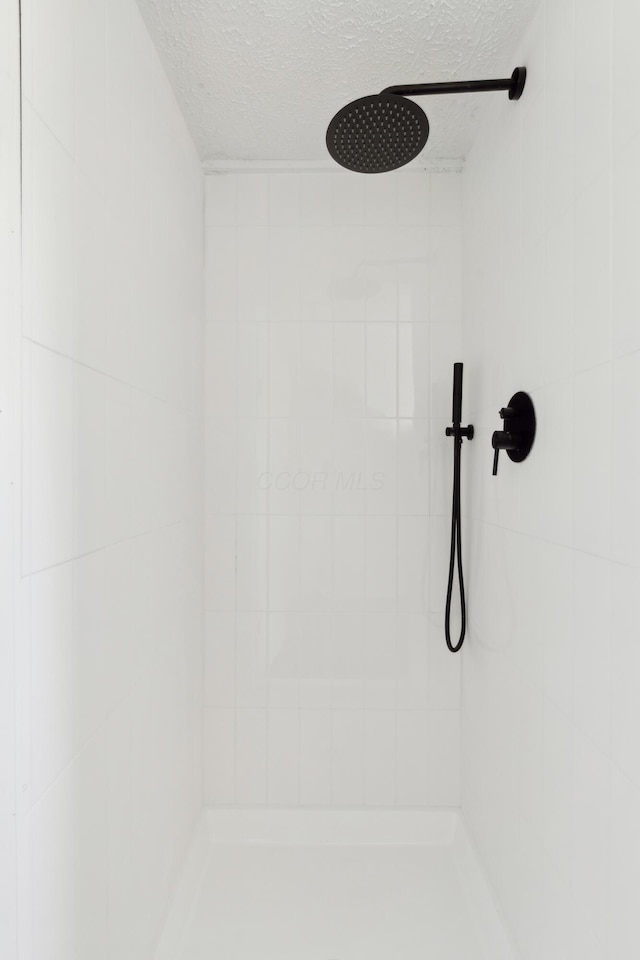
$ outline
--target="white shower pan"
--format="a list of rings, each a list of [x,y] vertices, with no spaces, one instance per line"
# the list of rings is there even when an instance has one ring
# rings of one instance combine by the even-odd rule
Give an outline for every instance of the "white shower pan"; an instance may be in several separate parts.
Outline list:
[[[428,960],[515,960],[513,952],[459,815],[453,811],[350,811],[248,810],[215,808],[207,811],[198,825],[156,954],[156,960]]]

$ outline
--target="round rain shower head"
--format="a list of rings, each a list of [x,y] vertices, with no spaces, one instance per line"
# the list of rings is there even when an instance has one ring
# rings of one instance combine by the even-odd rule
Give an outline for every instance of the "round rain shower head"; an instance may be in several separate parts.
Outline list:
[[[327,129],[326,142],[329,153],[342,166],[359,173],[381,173],[399,168],[413,160],[425,146],[429,135],[429,123],[423,110],[408,97],[418,96],[496,91],[507,91],[510,100],[519,100],[526,84],[526,67],[517,67],[509,78],[491,80],[398,85],[385,88],[380,94],[360,98],[347,105],[336,114]]]
[[[420,153],[426,144],[429,133],[429,125],[425,112],[416,104],[402,95],[384,93],[360,98],[345,106],[335,116],[327,129],[326,142],[330,155],[343,167],[359,173],[380,173],[394,170],[408,163]]]

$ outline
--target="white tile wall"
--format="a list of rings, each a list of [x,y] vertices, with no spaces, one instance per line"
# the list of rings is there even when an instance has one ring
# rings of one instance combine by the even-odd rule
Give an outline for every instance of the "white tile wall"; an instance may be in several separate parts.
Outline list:
[[[460,347],[460,176],[411,173],[364,179],[340,173],[207,176],[206,231],[207,323],[206,371],[207,499],[206,762],[206,799],[213,804],[334,805],[456,805],[459,797],[459,660],[443,653],[441,581],[432,592],[430,566],[447,566],[449,494],[430,495],[431,461],[442,458],[441,488],[450,490],[450,449],[443,436],[450,410],[451,368]]]
[[[16,710],[19,699],[15,687],[15,674],[20,651],[16,639],[15,610],[13,600],[16,564],[15,533],[17,526],[20,458],[17,396],[20,376],[19,348],[20,334],[20,84],[19,3],[7,1],[0,10],[0,159],[0,260],[2,275],[0,286],[0,463],[0,527],[3,532],[0,543],[0,955],[7,960],[16,960],[18,940],[17,919],[17,871],[16,854],[18,834],[16,812],[18,789],[16,770],[19,748],[16,726]],[[62,736],[59,731],[65,720],[57,716],[60,723],[51,738],[54,750]],[[38,758],[41,770],[46,760],[41,754]]]
[[[163,911],[201,803],[203,564],[203,179],[198,158],[134,1],[51,2],[23,1],[24,129],[24,298],[23,379],[24,460],[20,659],[19,867],[21,959],[151,958]],[[3,829],[0,845],[4,865],[7,840]]]
[[[478,434],[467,450],[465,486],[469,493],[466,543],[470,620],[469,639],[463,654],[462,717],[464,812],[523,957],[629,958],[638,955],[640,889],[638,828],[640,778],[639,631],[635,606],[640,573],[637,446],[630,439],[640,408],[640,359],[637,317],[640,117],[633,103],[625,59],[640,22],[637,5],[621,0],[544,0],[515,61],[527,64],[530,79],[520,104],[496,103],[463,173],[464,239],[463,356],[466,362],[466,402]],[[490,433],[499,423],[497,411],[517,388],[530,391],[536,407],[540,429],[530,459],[520,467],[503,460],[498,478],[491,478]]]

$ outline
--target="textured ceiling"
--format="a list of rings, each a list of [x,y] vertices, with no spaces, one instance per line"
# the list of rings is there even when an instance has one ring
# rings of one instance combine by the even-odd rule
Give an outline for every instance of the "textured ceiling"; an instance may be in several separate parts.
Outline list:
[[[328,161],[324,138],[327,125],[334,113],[346,102],[397,83],[476,79],[511,75],[514,48],[538,0],[137,0],[159,50],[206,168],[214,169],[243,162],[276,161],[324,163]],[[423,159],[464,158],[473,140],[482,99],[506,94],[490,94],[423,98],[432,130]]]

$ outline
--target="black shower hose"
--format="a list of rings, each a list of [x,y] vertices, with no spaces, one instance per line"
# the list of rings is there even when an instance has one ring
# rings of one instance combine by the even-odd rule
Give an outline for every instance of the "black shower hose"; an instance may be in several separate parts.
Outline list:
[[[462,647],[466,631],[466,606],[461,551],[461,485],[460,476],[462,437],[456,436],[454,442],[454,471],[450,558],[445,615],[445,636],[448,649],[453,653],[457,653]],[[450,628],[451,610],[454,574],[456,563],[456,554],[460,597],[461,617],[461,629],[459,639],[455,645],[451,643]]]

